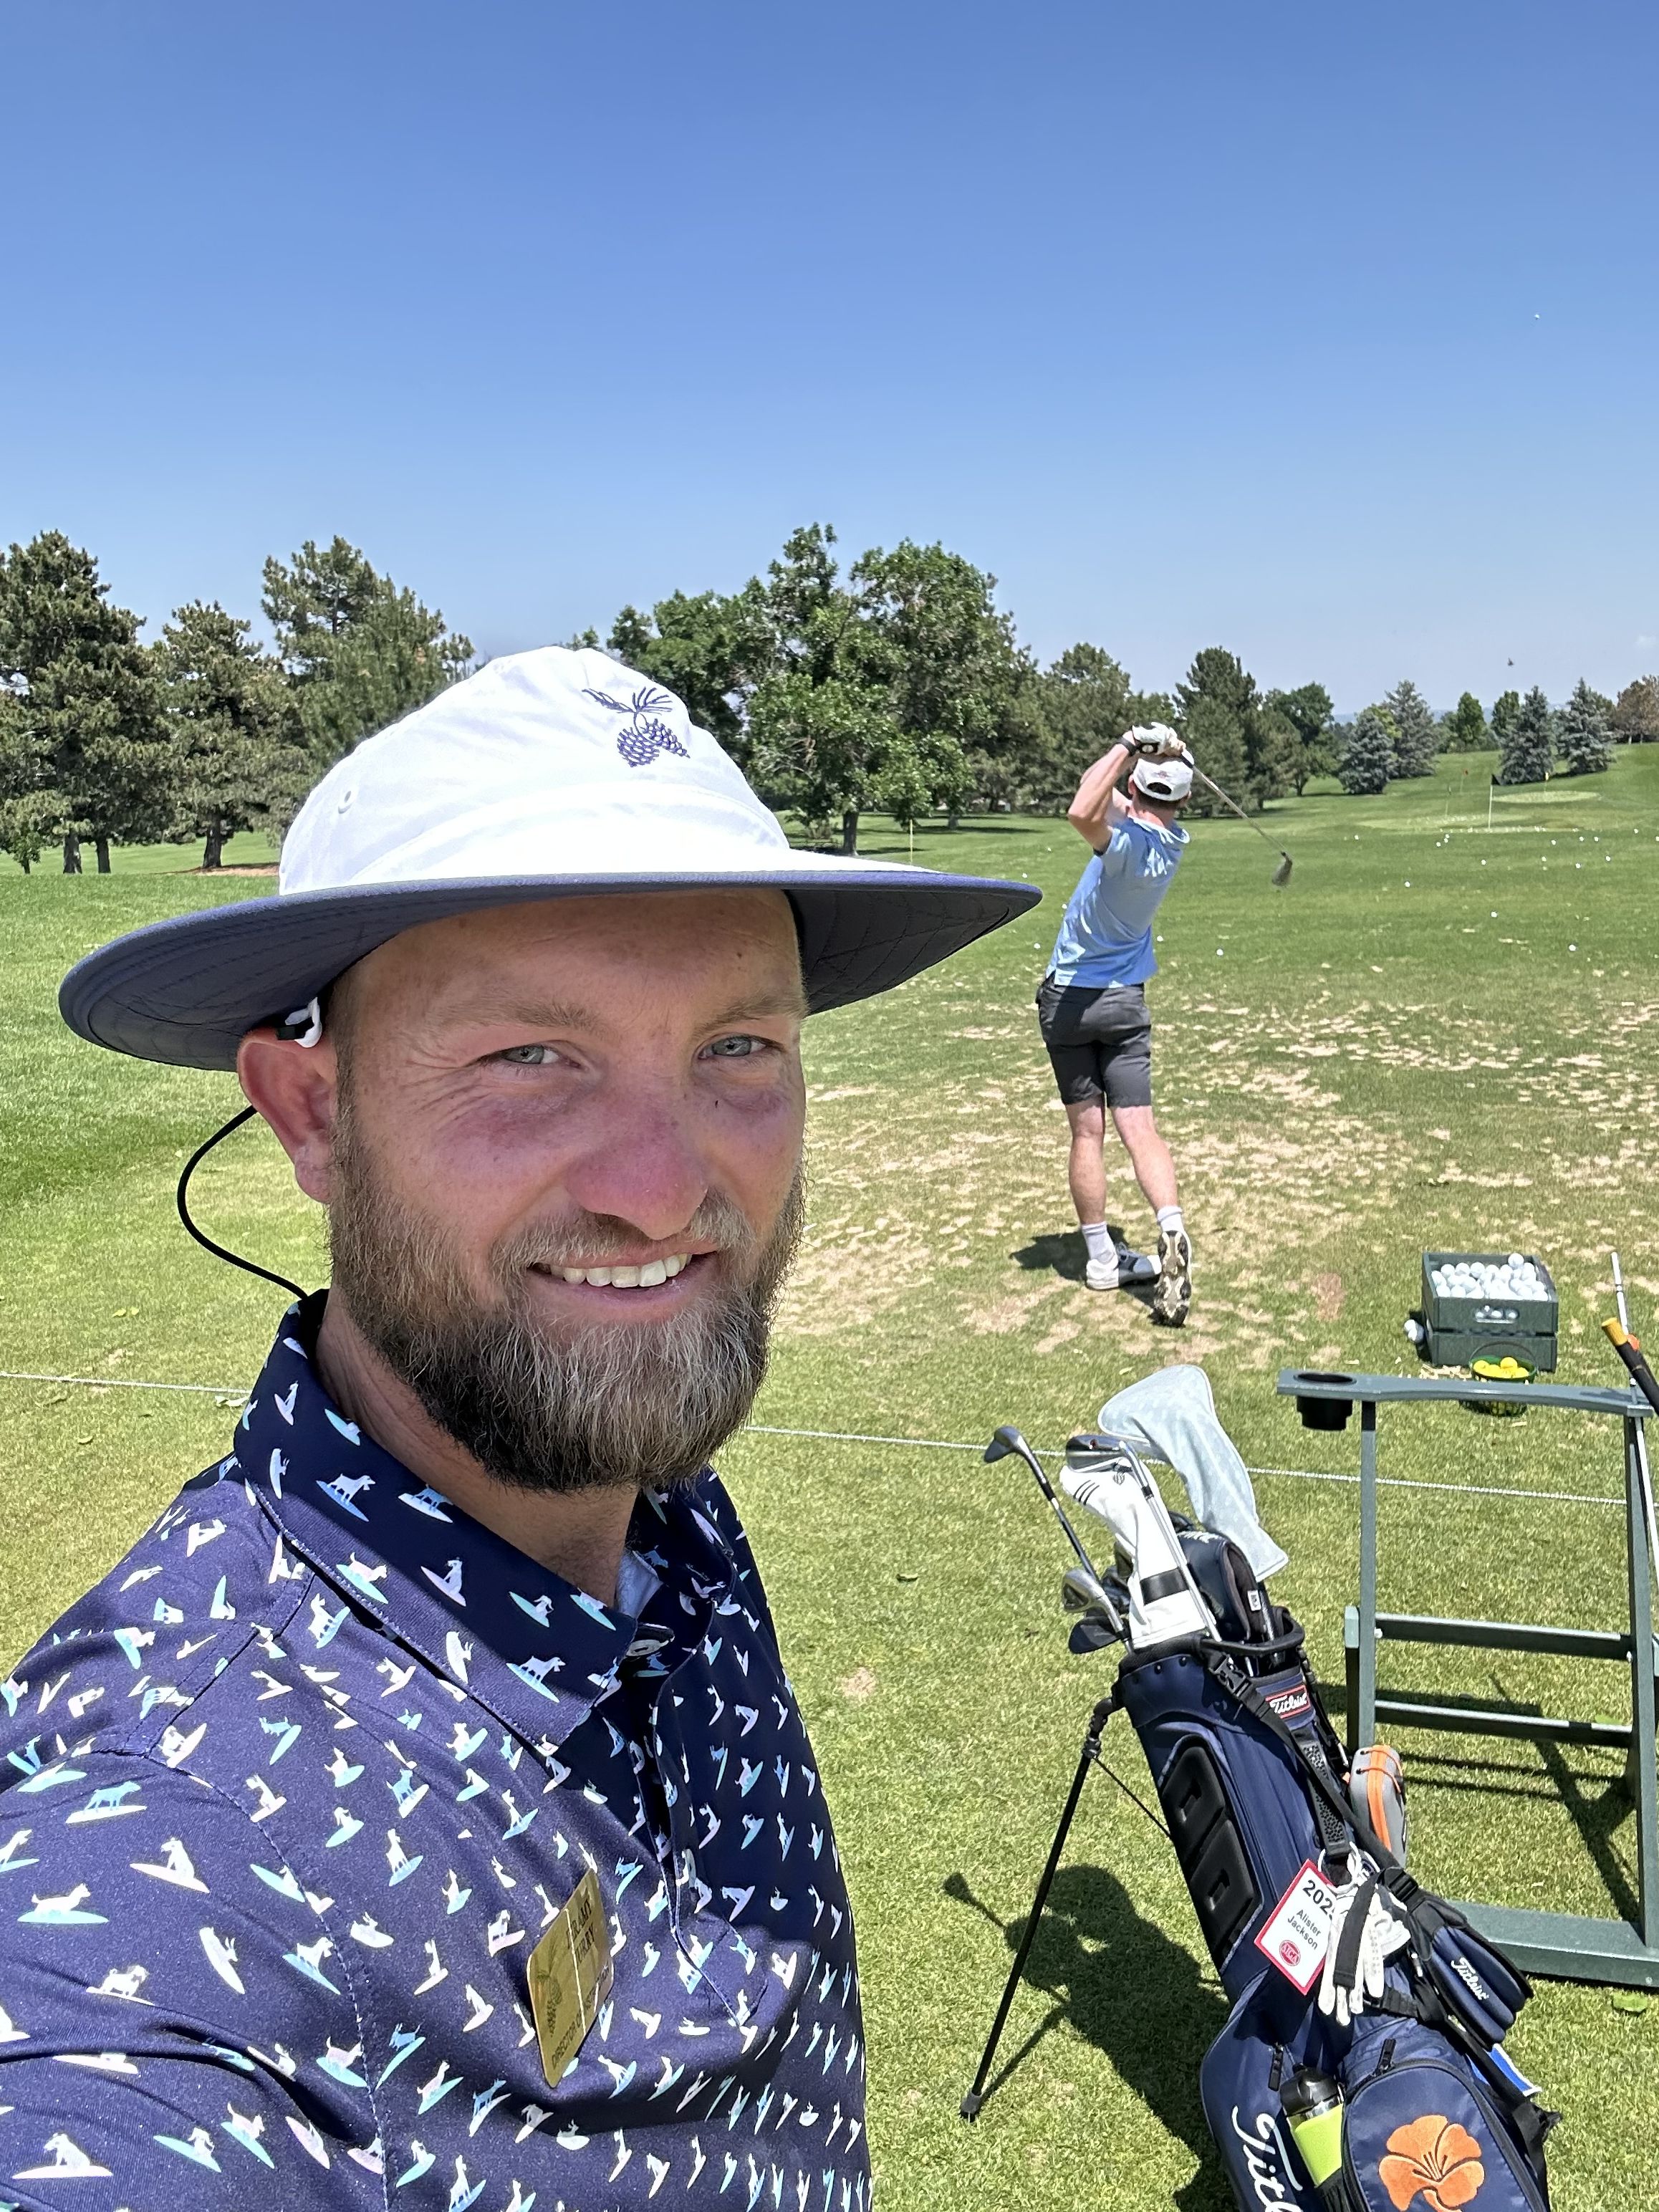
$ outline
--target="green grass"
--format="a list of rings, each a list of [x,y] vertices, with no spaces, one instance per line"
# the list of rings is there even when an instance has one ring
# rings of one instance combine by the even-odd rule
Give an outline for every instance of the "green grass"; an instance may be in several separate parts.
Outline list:
[[[1355,1440],[1304,1433],[1273,1386],[1279,1365],[1329,1361],[1401,1371],[1422,1246],[1522,1247],[1545,1255],[1563,1288],[1563,1376],[1617,1381],[1595,1322],[1609,1307],[1607,1247],[1623,1251],[1639,1330],[1659,1309],[1659,1239],[1647,1158],[1659,1096],[1659,1013],[1650,975],[1659,908],[1659,748],[1623,755],[1608,775],[1498,797],[1486,830],[1486,757],[1367,802],[1323,794],[1273,809],[1265,825],[1297,858],[1290,889],[1270,890],[1271,854],[1239,823],[1205,823],[1164,916],[1155,1008],[1160,1118],[1175,1147],[1198,1250],[1198,1305],[1182,1338],[1154,1334],[1137,1304],[1085,1292],[1064,1188],[1064,1133],[1030,1005],[1081,849],[1064,824],[1011,818],[918,834],[918,859],[1032,878],[1049,895],[1039,914],[887,998],[812,1024],[811,1230],[757,1421],[781,1428],[974,1441],[1007,1419],[1054,1445],[1127,1380],[1176,1357],[1204,1359],[1228,1426],[1255,1467],[1351,1473]],[[970,2131],[956,2117],[1104,1669],[1065,1651],[1055,1534],[1030,1484],[970,1455],[749,1434],[724,1459],[755,1539],[833,1799],[859,1918],[871,2042],[872,2146],[889,2208],[1223,2206],[1196,2096],[1196,2063],[1224,2008],[1169,1848],[1109,1784],[1093,1783],[1005,2051],[1024,2055]],[[112,877],[2,876],[0,1367],[245,1386],[268,1340],[277,1299],[195,1250],[172,1218],[172,1185],[185,1153],[235,1102],[230,1079],[123,1062],[70,1039],[52,1004],[57,979],[77,954],[137,921],[268,885],[181,873],[197,854],[118,853]],[[9,1658],[118,1554],[184,1476],[219,1454],[231,1417],[212,1397],[0,1382],[0,1601]],[[1452,1893],[1604,1913],[1629,1900],[1632,1821],[1613,1758],[1419,1735],[1405,1740],[1419,1871]],[[1393,1489],[1382,1502],[1383,1601],[1395,1608],[1603,1625],[1620,1613],[1620,1516],[1602,1508]],[[1541,1984],[1516,2051],[1567,2115],[1553,2160],[1564,2212],[1650,2201],[1659,2111],[1659,2002],[1632,2014],[1601,1990]],[[1384,1474],[1613,1496],[1620,1485],[1614,1440],[1586,1419],[1481,1422],[1455,1411],[1384,1413]],[[1279,1592],[1305,1620],[1325,1678],[1340,1680],[1340,1609],[1355,1594],[1353,1490],[1281,1475],[1259,1481],[1263,1516],[1292,1555]],[[302,1280],[319,1274],[318,1227],[266,1136],[240,1133],[203,1173],[198,1212],[221,1235]],[[1425,1651],[1389,1661],[1393,1680],[1625,1717],[1629,1698],[1616,1669]],[[1126,1729],[1112,1763],[1139,1787],[1146,1773]],[[1146,1217],[1123,1175],[1115,1212],[1135,1231]],[[897,855],[908,839],[877,822],[866,849]]]

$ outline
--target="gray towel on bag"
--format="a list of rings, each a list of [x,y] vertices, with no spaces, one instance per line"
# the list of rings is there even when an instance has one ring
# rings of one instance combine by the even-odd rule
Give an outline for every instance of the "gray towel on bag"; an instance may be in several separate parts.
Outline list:
[[[1249,1470],[1217,1417],[1208,1378],[1201,1365],[1179,1364],[1164,1368],[1120,1391],[1100,1408],[1098,1426],[1170,1464],[1182,1477],[1194,1516],[1208,1528],[1231,1540],[1244,1553],[1257,1577],[1264,1579],[1288,1564],[1287,1555],[1261,1526]]]

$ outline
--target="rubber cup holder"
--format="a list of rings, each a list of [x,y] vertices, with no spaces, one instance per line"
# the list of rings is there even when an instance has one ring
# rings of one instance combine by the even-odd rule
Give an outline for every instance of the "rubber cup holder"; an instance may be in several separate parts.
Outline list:
[[[1295,1400],[1297,1412],[1304,1427],[1312,1431],[1339,1431],[1346,1429],[1352,1412],[1352,1399],[1298,1395]],[[1352,1383],[1354,1378],[1346,1372],[1298,1370],[1295,1380],[1325,1385]]]

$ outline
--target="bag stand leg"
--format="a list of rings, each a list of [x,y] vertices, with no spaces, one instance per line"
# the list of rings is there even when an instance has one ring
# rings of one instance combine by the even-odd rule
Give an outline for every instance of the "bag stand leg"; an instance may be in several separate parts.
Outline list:
[[[1076,1771],[1033,1901],[1025,1929],[1012,1965],[972,2087],[959,2106],[960,2116],[971,2123],[984,2102],[985,2085],[1054,1881],[1091,1765],[1100,1762],[1102,1735],[1116,1704],[1115,1692],[1101,1699],[1093,1710]]]

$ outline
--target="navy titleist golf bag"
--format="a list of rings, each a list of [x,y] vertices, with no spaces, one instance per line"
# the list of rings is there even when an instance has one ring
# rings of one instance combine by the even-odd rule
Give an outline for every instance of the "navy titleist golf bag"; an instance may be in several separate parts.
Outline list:
[[[1127,1642],[1114,1690],[1097,1705],[1068,1803],[964,2117],[973,2118],[1083,1784],[1112,1711],[1127,1712],[1140,1741],[1203,1936],[1232,2010],[1199,2069],[1203,2108],[1241,2212],[1543,2212],[1549,2203],[1542,2146],[1553,2121],[1502,2051],[1502,2039],[1530,1993],[1526,1980],[1449,1905],[1420,1887],[1402,1865],[1403,1824],[1391,1808],[1395,1849],[1373,1823],[1382,1801],[1353,1778],[1304,1662],[1302,1628],[1267,1597],[1239,1549],[1212,1534],[1176,1526],[1136,1456],[1118,1438],[1073,1437],[1061,1487],[1108,1520],[1117,1540],[1115,1568],[1098,1577],[1048,1482],[1013,1431],[989,1456],[1017,1450],[1036,1473],[1082,1562],[1066,1578],[1075,1650]],[[1322,2011],[1316,1999],[1326,1950],[1340,1984],[1352,1981],[1373,1891],[1396,1944],[1362,2011]],[[1160,1607],[1159,1631],[1182,1626],[1194,1632],[1158,1642],[1135,1632]],[[1329,1919],[1333,1899],[1344,1890],[1347,1918]]]

